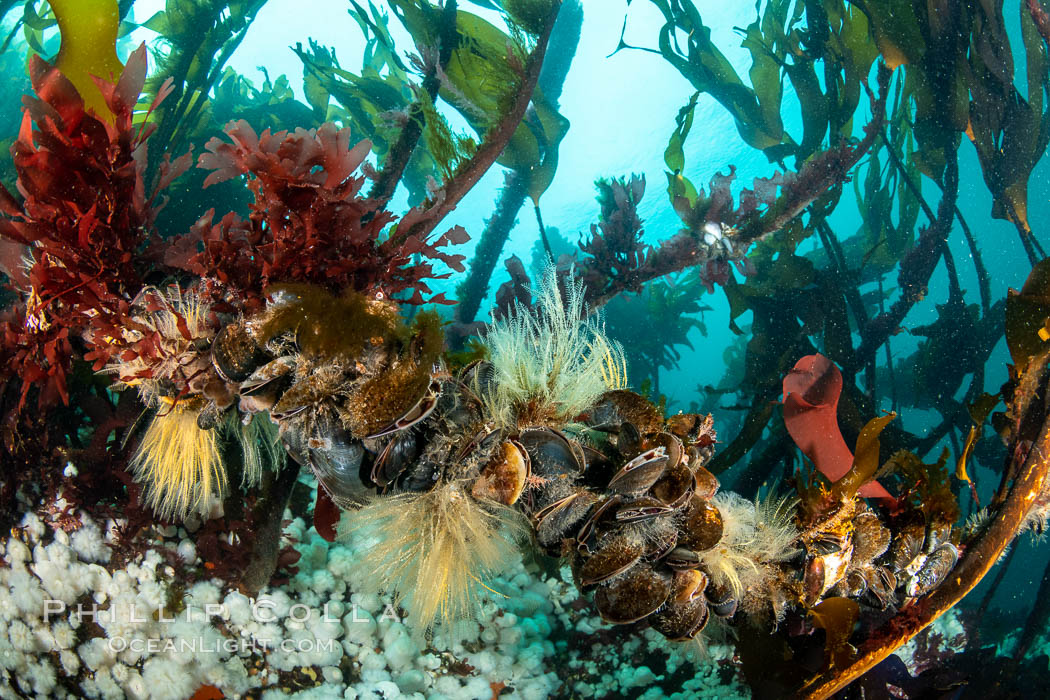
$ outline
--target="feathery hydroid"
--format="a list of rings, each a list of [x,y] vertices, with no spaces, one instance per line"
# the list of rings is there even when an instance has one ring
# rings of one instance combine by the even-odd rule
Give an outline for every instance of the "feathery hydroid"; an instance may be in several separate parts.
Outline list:
[[[798,534],[793,522],[792,513],[794,501],[790,496],[777,497],[769,495],[751,502],[732,492],[720,492],[711,499],[722,515],[724,526],[723,535],[717,546],[700,555],[701,564],[714,584],[728,588],[745,609],[753,606],[754,602],[768,592],[776,577],[775,565],[791,558],[798,552]]]
[[[606,336],[603,323],[597,315],[585,316],[582,282],[568,274],[563,299],[556,266],[550,264],[544,271],[537,293],[536,305],[531,309],[517,303],[512,314],[493,323],[483,339],[492,367],[492,380],[482,392],[488,414],[500,425],[559,423],[569,422],[593,404],[607,389],[620,387],[627,371],[621,346]]]
[[[203,430],[198,426],[197,419],[203,402],[197,399],[189,399],[161,409],[152,419],[131,462],[136,481],[145,484],[144,501],[164,519],[182,519],[192,512],[202,512],[212,492],[220,498],[224,495],[227,481],[219,452],[216,430]]]
[[[363,555],[356,566],[373,592],[388,591],[399,603],[403,602],[416,621],[414,627],[420,636],[440,622],[451,633],[453,622],[472,616],[476,608],[480,588],[520,553],[516,541],[524,525],[516,511],[493,502],[481,502],[471,497],[461,482],[443,482],[426,493],[407,493],[377,497],[342,521],[340,538],[352,539]]]

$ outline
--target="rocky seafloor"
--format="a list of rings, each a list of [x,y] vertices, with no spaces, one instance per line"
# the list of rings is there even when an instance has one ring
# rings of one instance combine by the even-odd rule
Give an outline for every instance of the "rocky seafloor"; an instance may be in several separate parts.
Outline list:
[[[700,651],[694,643],[671,645],[654,631],[604,625],[571,583],[567,567],[550,575],[519,561],[488,586],[477,619],[458,623],[452,643],[440,631],[428,642],[413,634],[412,617],[385,597],[360,593],[353,543],[328,543],[300,518],[291,518],[283,535],[301,553],[297,573],[283,585],[267,588],[251,599],[217,579],[189,581],[170,564],[174,554],[187,570],[204,571],[190,535],[182,527],[155,527],[150,541],[133,560],[117,567],[112,554],[119,521],[98,522],[80,511],[74,528],[54,528],[35,514],[27,514],[0,546],[0,698],[30,697],[179,700],[226,697],[375,698],[475,698],[538,699],[550,697],[732,698],[748,696],[730,660],[731,646],[709,643]]]

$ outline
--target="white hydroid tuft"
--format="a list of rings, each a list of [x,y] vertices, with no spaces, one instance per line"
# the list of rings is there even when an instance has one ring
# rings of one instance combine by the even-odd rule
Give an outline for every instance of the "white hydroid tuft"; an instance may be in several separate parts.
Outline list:
[[[523,529],[520,517],[515,510],[490,502],[482,503],[471,497],[460,482],[445,482],[424,493],[408,493],[378,497],[343,520],[340,537],[352,540],[361,555],[355,567],[359,578],[368,581],[371,592],[389,592],[410,612],[416,633],[422,635],[440,621],[451,632],[453,622],[472,617],[476,611],[480,588],[520,555],[516,539]]]
[[[559,423],[570,421],[589,407],[609,388],[621,388],[624,383],[625,363],[621,346],[607,337],[602,320],[596,315],[585,316],[582,282],[568,274],[564,294],[560,288],[557,267],[550,264],[544,271],[534,307],[529,309],[518,303],[510,316],[494,322],[483,340],[492,366],[492,379],[481,392],[489,415],[502,425],[509,426],[525,421],[533,425],[546,422]]]

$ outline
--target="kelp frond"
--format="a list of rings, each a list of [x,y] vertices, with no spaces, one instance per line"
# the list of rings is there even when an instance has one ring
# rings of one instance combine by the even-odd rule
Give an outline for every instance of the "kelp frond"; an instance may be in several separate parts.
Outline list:
[[[607,337],[602,321],[596,316],[584,317],[585,310],[582,283],[569,275],[563,298],[556,266],[550,265],[544,272],[534,308],[530,309],[518,303],[510,316],[494,322],[483,340],[493,368],[492,381],[483,393],[488,413],[501,425],[510,426],[523,421],[537,423],[570,421],[590,406],[613,384],[621,383],[626,366],[620,345]]]
[[[216,430],[202,430],[196,422],[204,402],[197,400],[187,400],[163,407],[152,419],[131,462],[136,481],[145,484],[144,501],[163,519],[182,519],[192,512],[202,512],[213,492],[220,498],[224,495],[227,485],[226,473],[221,461]]]
[[[428,492],[380,496],[344,520],[341,537],[353,539],[361,554],[357,568],[373,592],[388,591],[415,616],[415,630],[421,635],[433,629],[438,622],[451,633],[453,622],[471,617],[475,612],[481,587],[486,588],[485,581],[499,572],[519,554],[515,540],[522,526],[514,510],[488,502],[483,504],[469,496],[459,482],[449,482],[437,486]]]

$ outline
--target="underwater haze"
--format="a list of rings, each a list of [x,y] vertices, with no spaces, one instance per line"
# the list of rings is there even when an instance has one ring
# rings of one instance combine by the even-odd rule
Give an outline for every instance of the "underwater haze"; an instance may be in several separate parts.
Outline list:
[[[0,573],[0,698],[263,699],[820,698],[1023,698],[1050,683],[1050,314],[1050,10],[1049,0],[759,0],[754,3],[673,0],[0,0]]]

